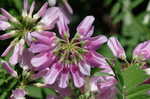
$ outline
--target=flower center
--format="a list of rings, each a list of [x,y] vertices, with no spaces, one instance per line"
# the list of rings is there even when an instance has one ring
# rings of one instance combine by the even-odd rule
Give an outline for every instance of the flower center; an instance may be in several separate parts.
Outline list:
[[[75,38],[71,39],[73,40],[63,40],[61,39],[59,44],[57,48],[59,49],[56,51],[55,52],[56,55],[60,57],[60,61],[65,64],[75,64],[82,60],[83,58],[83,56],[82,55],[87,52],[85,48],[84,50],[84,42],[79,40]]]
[[[33,27],[35,27],[37,23],[38,22],[34,20],[30,18],[31,19],[27,18],[22,18],[22,16],[19,20],[18,18],[19,22],[15,23],[12,23],[12,27],[11,30],[13,30],[17,33],[16,36],[16,37],[20,39],[20,38],[25,37],[25,36],[28,32],[32,32],[36,29]]]

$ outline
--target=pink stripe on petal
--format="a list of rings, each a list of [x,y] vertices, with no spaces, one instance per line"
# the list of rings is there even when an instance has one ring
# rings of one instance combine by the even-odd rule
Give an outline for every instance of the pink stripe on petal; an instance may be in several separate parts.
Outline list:
[[[69,80],[69,72],[68,68],[64,68],[62,72],[61,73],[59,85],[60,88],[66,88]]]
[[[30,8],[29,12],[29,16],[32,17],[32,14],[34,10],[35,6],[35,3],[34,0]]]
[[[77,31],[82,37],[81,38],[87,35],[88,31],[90,30],[95,19],[93,16],[88,16],[84,18],[82,22],[78,25],[77,30]]]
[[[43,53],[39,54],[35,56],[31,59],[31,63],[34,67],[38,67],[44,64],[49,61],[48,53]]]
[[[119,42],[115,37],[110,37],[107,43],[108,47],[110,48],[114,55],[115,56],[122,59],[125,58],[126,58],[125,52],[123,48]]]
[[[3,57],[8,55],[8,53],[12,50],[14,46],[11,44],[10,44],[2,54],[1,56]]]
[[[100,47],[103,43],[107,42],[107,37],[102,35],[98,35],[100,36],[93,37],[89,39],[88,40],[86,44],[86,48],[89,49],[93,50],[94,48],[94,50]]]
[[[50,43],[51,45],[51,41],[52,43],[54,39],[55,41],[56,37],[54,35],[52,39],[52,37],[50,38],[44,35],[41,34],[43,33],[32,32],[31,35],[39,40],[39,41],[49,45]]]
[[[11,23],[10,25],[9,23],[4,21],[0,21],[0,30],[4,30],[2,31],[9,29],[11,27]]]
[[[91,67],[88,63],[84,62],[82,62],[77,65],[79,65],[79,69],[82,74],[90,76],[91,68]]]
[[[95,67],[108,66],[108,64],[103,56],[97,53],[91,51],[87,53],[86,53],[84,57],[85,57],[86,61],[92,66]]]
[[[29,8],[28,0],[24,0],[24,11],[26,11],[27,12]]]
[[[60,72],[61,72],[63,68],[64,67],[59,64],[59,63],[55,63],[50,70],[49,73],[48,72],[44,78],[46,84],[53,84],[56,80]]]
[[[18,75],[16,71],[12,68],[11,67],[7,62],[1,62],[3,68],[14,77],[18,77]]]
[[[49,37],[56,36],[56,33],[47,31],[43,31],[38,33],[42,34],[41,35]]]
[[[64,4],[64,6],[67,10],[69,13],[69,14],[73,14],[73,10],[67,1],[68,0],[62,0]]]
[[[37,73],[36,73],[32,75],[32,79],[37,79],[46,75],[50,69],[48,68],[44,68],[46,69],[43,69]]]
[[[48,6],[48,3],[47,2],[45,3],[44,4],[41,8],[33,17],[36,19],[40,18],[40,17],[44,16]]]
[[[24,38],[23,40],[22,38],[19,42],[19,55],[22,56],[24,48],[25,42]]]
[[[67,22],[63,16],[64,15],[60,13],[59,20],[57,21],[57,25],[59,32],[61,36],[61,37],[65,38],[65,37],[69,38],[70,34],[69,33],[68,23]]]
[[[36,43],[32,43],[29,49],[29,51],[31,51],[33,53],[37,53],[46,51],[50,49],[49,46],[41,43],[37,43],[36,45]]]
[[[3,21],[8,21],[8,18],[4,16],[0,16],[0,20]]]
[[[40,22],[41,23],[47,26],[50,26],[56,23],[57,18],[58,20],[58,14],[59,16],[60,9],[56,7],[53,7],[49,8],[46,12],[46,13],[43,17]],[[49,20],[50,19],[52,20]]]
[[[78,67],[74,66],[73,66],[69,69],[71,69],[71,73],[73,78],[74,84],[77,88],[79,88],[83,86],[84,84],[84,79],[80,76]]]
[[[19,43],[18,42],[15,46],[13,53],[9,60],[10,64],[15,65],[18,63],[19,57],[19,49],[20,51],[19,47]]]
[[[8,39],[14,36],[16,33],[17,32],[14,31],[0,35],[0,40],[3,40]]]
[[[11,21],[14,22],[18,22],[16,18],[14,17],[4,9],[2,8],[0,8],[2,14],[6,17]]]

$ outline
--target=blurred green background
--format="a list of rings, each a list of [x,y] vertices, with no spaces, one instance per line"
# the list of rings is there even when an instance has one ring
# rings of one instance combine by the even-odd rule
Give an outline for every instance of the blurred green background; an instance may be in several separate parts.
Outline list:
[[[96,19],[94,24],[95,26],[95,34],[93,35],[97,35],[102,34],[107,36],[108,37],[112,36],[116,36],[119,40],[125,49],[129,61],[132,57],[132,52],[136,45],[141,42],[150,39],[150,0],[68,0],[68,1],[73,9],[74,13],[72,17],[71,18],[70,30],[71,34],[76,32],[76,27],[85,16],[89,15],[93,15]],[[0,8],[4,8],[15,16],[21,15],[20,14],[22,10],[23,0],[0,0]],[[44,94],[50,93],[48,92],[53,93],[52,90],[48,89],[41,91],[44,89],[39,89],[35,88],[31,87],[33,88],[28,88],[31,90],[29,96],[30,94],[30,98],[33,97],[33,99],[42,99],[44,96],[40,93],[46,93]],[[112,57],[112,55],[106,44],[100,48],[99,52],[104,55]],[[9,40],[6,41],[0,41],[0,46],[1,44],[0,50],[0,54],[4,51],[9,44]],[[47,0],[35,0],[37,5],[36,7],[37,11],[43,4]],[[5,89],[1,87],[1,85],[2,79],[7,79],[0,76],[0,97],[2,94],[1,89]],[[58,6],[60,1],[61,3],[61,0],[57,0],[57,4]],[[29,0],[31,4],[33,0]],[[1,74],[4,71],[0,71]]]

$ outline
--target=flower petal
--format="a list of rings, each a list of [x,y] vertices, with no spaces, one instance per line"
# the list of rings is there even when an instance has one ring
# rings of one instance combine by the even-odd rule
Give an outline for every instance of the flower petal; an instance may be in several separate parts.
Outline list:
[[[55,65],[54,63],[50,70],[44,78],[46,84],[53,84],[56,80],[60,72],[61,72],[63,68],[64,67],[59,64],[59,63],[55,63]]]
[[[93,49],[95,50],[101,46],[99,45],[101,45],[106,42],[107,42],[107,37],[102,35],[98,35],[100,36],[93,37],[89,39],[88,40],[86,46],[87,50],[88,49],[94,50]]]
[[[83,21],[78,25],[77,29],[77,33],[79,33],[81,37],[82,38],[87,35],[87,33],[91,30],[93,22],[94,22],[95,18],[92,16],[89,16],[85,17]]]
[[[10,64],[15,65],[18,63],[19,59],[19,44],[18,42],[15,46],[13,53],[9,60]]]
[[[35,19],[37,19],[43,16],[44,16],[48,6],[48,3],[47,2],[45,3],[44,4],[40,9],[33,17]]]
[[[86,55],[84,56],[87,62],[92,66],[101,68],[102,67],[108,66],[108,64],[105,59],[102,55],[98,54],[95,52],[89,51],[91,52],[86,53]]]
[[[36,45],[36,43],[32,43],[29,49],[29,51],[33,52],[31,53],[36,53],[48,51],[50,48],[49,46],[41,43],[37,43]]]
[[[12,68],[11,67],[8,63],[4,61],[5,62],[1,62],[3,68],[14,77],[18,77],[18,75],[16,71]]]
[[[49,69],[50,68],[46,68],[44,69],[43,69],[37,73],[36,73],[32,75],[32,79],[37,79],[44,76],[48,73]]]
[[[32,17],[32,14],[34,10],[35,6],[35,2],[33,1],[29,11],[29,16]]]
[[[74,85],[78,88],[82,87],[84,84],[84,79],[80,76],[78,67],[77,66],[73,66],[70,68],[73,79],[74,83]]]
[[[125,52],[123,48],[119,42],[115,37],[110,37],[107,43],[108,47],[110,48],[114,55],[115,56],[119,58],[124,59],[126,58]]]
[[[43,53],[39,54],[35,56],[31,59],[31,63],[34,67],[38,67],[44,64],[49,61],[48,53]]]
[[[143,60],[150,59],[150,50],[149,52],[150,46],[150,40],[149,40],[147,41],[146,41],[142,43],[141,43],[134,49],[133,54],[134,59],[135,58],[139,58]]]
[[[41,33],[33,32],[30,34],[41,42],[49,45],[53,43],[51,42],[55,42],[53,41],[57,39],[56,38],[55,35],[54,35],[50,37],[47,36]]]
[[[3,57],[8,55],[8,53],[12,50],[14,46],[11,44],[10,44],[2,54],[1,56]]]
[[[61,72],[59,86],[61,88],[66,88],[68,83],[69,77],[69,72],[68,68],[64,68],[62,72]]]
[[[57,26],[59,30],[59,32],[62,38],[67,38],[65,37],[69,38],[70,34],[69,34],[68,21],[69,20],[65,20],[65,18],[63,14],[61,13],[60,12],[59,19],[57,22]]]
[[[59,12],[60,14],[60,9],[56,7],[53,7],[49,8],[46,12],[46,13],[41,20],[40,23],[46,25],[44,26],[48,26],[45,28],[49,27],[49,29],[53,28],[53,27],[56,22],[58,18]],[[49,20],[50,19],[52,20]]]
[[[12,26],[7,22],[3,21],[0,21],[0,30],[4,30],[2,31],[6,30]],[[12,35],[9,34],[4,34],[3,37],[3,39],[11,38],[9,37]],[[11,32],[11,34],[12,34],[12,33]],[[6,38],[4,38],[4,37],[5,37]]]
[[[91,66],[85,62],[81,62],[80,64],[79,62],[79,67],[80,71],[82,74],[90,76],[91,68]]]
[[[14,17],[4,9],[2,8],[0,8],[2,15],[6,17],[11,21],[14,22],[18,22],[16,18]]]

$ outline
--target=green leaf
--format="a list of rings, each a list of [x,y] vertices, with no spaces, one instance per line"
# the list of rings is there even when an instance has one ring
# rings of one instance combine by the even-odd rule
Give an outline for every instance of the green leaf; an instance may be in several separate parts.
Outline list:
[[[144,0],[135,0],[132,2],[131,9],[132,9],[136,7],[141,4]]]
[[[118,23],[120,21],[124,18],[124,12],[119,13],[117,16],[115,16],[112,22],[114,24]]]
[[[127,97],[127,99],[150,99],[150,95],[146,94],[138,94],[133,97]]]
[[[122,74],[124,81],[124,86],[126,91],[136,87],[149,77],[140,67],[138,64],[135,64],[128,67],[128,68],[124,70]]]
[[[32,86],[28,86],[27,89],[28,95],[35,98],[42,98],[42,89],[37,87]]]
[[[114,67],[113,65],[112,68],[115,74],[116,78],[118,81],[118,83],[120,83],[122,87],[124,84],[124,80],[122,76],[121,67],[121,63],[120,65],[119,61],[114,62],[116,63]]]
[[[55,95],[56,93],[53,89],[49,88],[41,88],[33,86],[27,86],[27,88],[26,88],[29,96],[32,97],[36,98],[37,99],[38,98],[43,99],[50,94]]]
[[[146,84],[138,86],[133,89],[127,92],[129,93],[127,94],[128,96],[126,97],[130,98],[134,97],[140,94],[147,94],[148,92],[149,90],[150,92],[150,85],[149,84]]]
[[[103,72],[98,72],[94,73],[94,76],[113,76],[111,74]]]
[[[111,16],[113,17],[117,15],[121,7],[121,5],[118,1],[113,7],[111,11]]]

